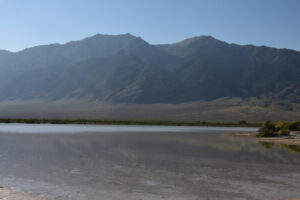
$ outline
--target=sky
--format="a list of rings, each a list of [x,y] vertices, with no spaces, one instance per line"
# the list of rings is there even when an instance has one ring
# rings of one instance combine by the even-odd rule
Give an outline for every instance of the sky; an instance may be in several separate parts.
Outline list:
[[[300,0],[105,0],[0,0],[0,48],[12,51],[17,51],[37,45],[55,43],[65,43],[69,41],[82,39],[99,33],[106,34],[119,34],[130,33],[143,39],[152,44],[174,43],[190,37],[205,35],[210,35],[218,39],[229,43],[263,45],[279,48],[288,48],[300,51]]]

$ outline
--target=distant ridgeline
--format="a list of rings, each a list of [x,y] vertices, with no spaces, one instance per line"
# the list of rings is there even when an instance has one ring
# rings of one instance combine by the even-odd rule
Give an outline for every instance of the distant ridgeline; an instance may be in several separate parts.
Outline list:
[[[139,104],[162,103],[179,103],[204,100],[209,101],[224,97],[240,97],[244,98],[255,97],[262,99],[269,99],[292,103],[300,103],[300,53],[294,50],[278,49],[261,46],[229,44],[215,39],[209,36],[196,37],[172,44],[160,45],[151,45],[139,37],[128,34],[122,35],[97,35],[78,41],[74,41],[62,45],[58,44],[44,45],[26,49],[16,53],[5,51],[0,51],[0,101],[22,99],[41,99],[54,100],[66,98],[75,99],[88,98],[110,103],[126,103]]]

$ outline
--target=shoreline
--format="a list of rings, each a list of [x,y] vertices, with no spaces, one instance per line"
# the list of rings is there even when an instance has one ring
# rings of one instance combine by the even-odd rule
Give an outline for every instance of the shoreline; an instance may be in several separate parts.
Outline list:
[[[113,125],[158,125],[181,126],[207,126],[230,127],[257,127],[261,126],[262,123],[258,122],[242,122],[244,123],[236,122],[217,122],[209,121],[211,122],[203,121],[157,121],[153,120],[149,121],[122,120],[96,120],[74,119],[53,119],[33,118],[0,118],[0,123],[8,123],[6,124],[12,123],[35,124],[91,124],[98,125],[96,124],[102,125],[100,124]]]
[[[243,137],[258,141],[259,142],[267,142],[280,144],[291,145],[300,145],[300,133],[299,131],[295,131],[290,133],[292,134],[288,136],[272,137],[256,137],[256,132],[237,133],[232,133],[229,135],[239,137]]]

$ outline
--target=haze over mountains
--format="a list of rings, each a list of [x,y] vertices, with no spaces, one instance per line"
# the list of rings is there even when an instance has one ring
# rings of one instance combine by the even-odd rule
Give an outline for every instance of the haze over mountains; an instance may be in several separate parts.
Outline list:
[[[255,98],[271,98],[275,100],[293,103],[300,103],[300,52],[286,49],[278,49],[261,46],[228,44],[209,36],[194,37],[174,44],[158,45],[152,45],[140,38],[130,34],[118,35],[103,35],[99,34],[82,40],[70,42],[66,44],[55,44],[38,46],[14,53],[2,50],[0,52],[0,101],[42,99],[50,100],[69,99],[91,99],[103,102],[114,103],[148,104],[159,103],[180,103],[198,101],[212,101],[216,99],[227,97]]]

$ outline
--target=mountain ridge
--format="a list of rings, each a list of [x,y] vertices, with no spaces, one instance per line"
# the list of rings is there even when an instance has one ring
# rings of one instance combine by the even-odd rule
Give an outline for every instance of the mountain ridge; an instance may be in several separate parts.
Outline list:
[[[152,45],[141,38],[130,34],[112,35],[98,34],[78,41],[73,41],[63,44],[56,43],[48,45],[42,45],[25,49],[16,53],[0,50],[0,67],[2,71],[0,75],[0,101],[12,99],[42,99],[83,98],[90,97],[96,100],[114,103],[130,103],[134,104],[149,103],[182,103],[202,100],[209,101],[225,97],[259,98],[270,97],[284,101],[300,103],[300,52],[295,50],[271,48],[264,46],[230,44],[216,39],[210,36],[200,36],[191,38],[171,44],[157,45]]]
[[[29,49],[30,49],[37,47],[44,46],[61,45],[59,46],[64,45],[75,42],[82,41],[86,39],[87,39],[99,36],[130,36],[141,39],[145,41],[142,37],[138,36],[135,36],[130,33],[126,33],[117,35],[111,34],[102,34],[98,33],[91,36],[86,37],[81,39],[68,41],[69,42],[57,43],[52,43],[44,44],[28,47],[25,48],[17,51],[12,51],[0,48],[0,55],[1,53],[1,52],[16,53]],[[202,38],[209,38],[223,42],[229,44],[241,46],[246,46],[261,47],[265,47],[273,49],[283,50],[287,50],[294,51],[300,53],[300,51],[295,49],[286,48],[282,47],[283,48],[269,46],[265,45],[257,45],[249,43],[250,44],[240,44],[232,42],[232,43],[227,42],[222,40],[217,39],[213,36],[209,35],[197,35],[199,36],[194,36],[190,38],[184,39],[176,42],[159,44],[150,44],[154,46],[167,45],[173,45],[184,41],[187,40]]]

